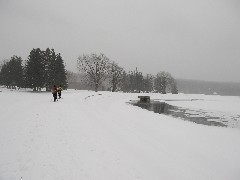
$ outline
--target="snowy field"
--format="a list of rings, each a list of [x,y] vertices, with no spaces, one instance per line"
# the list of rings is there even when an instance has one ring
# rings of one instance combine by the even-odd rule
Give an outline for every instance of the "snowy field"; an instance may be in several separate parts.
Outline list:
[[[154,113],[126,103],[130,100],[136,100],[139,94],[83,91],[77,91],[73,90],[63,91],[63,99],[53,103],[51,93],[38,93],[19,91],[12,91],[2,88],[0,94],[0,180],[83,180],[87,179],[92,180],[180,180],[240,180],[240,128],[218,127],[202,125],[169,116]],[[154,99],[173,100],[168,102],[173,105],[196,110],[201,110],[220,115],[226,118],[240,115],[240,97],[211,96],[199,95],[186,95],[182,94],[174,95],[148,94]],[[195,101],[188,101],[192,99],[200,99]]]

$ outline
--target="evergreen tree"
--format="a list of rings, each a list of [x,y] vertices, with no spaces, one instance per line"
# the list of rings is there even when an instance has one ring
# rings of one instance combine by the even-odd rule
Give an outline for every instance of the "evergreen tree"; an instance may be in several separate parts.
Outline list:
[[[9,62],[5,62],[2,67],[0,74],[0,78],[1,78],[0,80],[2,85],[6,85],[8,89],[9,88],[10,88],[11,83],[10,78],[10,69]]]
[[[60,53],[58,54],[57,54],[55,62],[54,71],[55,71],[54,75],[55,73],[55,78],[54,78],[56,86],[57,85],[61,85],[63,89],[66,89],[67,87],[67,78],[66,80],[67,71],[65,70],[65,66],[62,58]]]
[[[0,85],[3,85],[2,80],[2,69],[3,65],[4,64],[0,63]]]
[[[30,54],[26,63],[25,75],[26,81],[26,85],[28,88],[32,88],[35,91],[37,91],[44,87],[45,83],[45,78],[44,80],[45,74],[45,64],[43,56],[43,52],[38,48],[37,49],[33,49],[30,53]]]
[[[47,48],[46,51],[41,51],[38,47],[37,49],[33,49],[30,53],[30,54],[26,63],[25,69],[25,73],[26,87],[32,88],[35,91],[40,89],[44,87],[46,87],[46,91],[50,91],[53,86],[54,85],[59,86],[57,85],[61,85],[63,89],[67,88],[66,76],[66,72],[64,63],[62,58],[60,54],[56,54],[54,50],[55,49],[51,49]]]
[[[23,87],[23,70],[22,61],[21,57],[15,56],[13,56],[10,61],[9,64],[10,62],[11,73],[11,77],[12,85],[14,86]]]
[[[52,51],[54,54],[54,50],[51,51],[48,47],[45,52],[44,50],[43,53],[43,60],[45,68],[44,76],[44,80],[46,88],[46,91],[50,91],[53,85],[51,74],[51,71],[52,67],[50,66],[53,66],[54,62],[52,62]]]
[[[11,88],[9,87],[15,88],[17,85],[19,88],[23,86],[23,72],[22,61],[21,57],[16,56],[12,56],[10,61],[6,62],[2,67],[0,75],[1,77],[1,83],[5,85],[9,88]]]

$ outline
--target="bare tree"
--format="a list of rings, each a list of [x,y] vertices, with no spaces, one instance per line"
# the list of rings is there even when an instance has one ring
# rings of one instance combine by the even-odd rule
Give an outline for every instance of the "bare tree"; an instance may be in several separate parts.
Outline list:
[[[156,89],[158,93],[159,92],[163,94],[166,94],[166,92],[170,92],[176,94],[177,94],[177,85],[175,80],[170,73],[163,71],[162,71],[158,73],[156,77],[154,82],[155,86],[155,91]]]
[[[114,62],[112,62],[111,65],[111,76],[112,88],[112,92],[115,92],[117,89],[118,84],[121,82],[123,74],[123,70],[124,71],[122,67],[118,66],[118,64]]]
[[[108,58],[103,54],[99,54],[99,55],[93,53],[89,55],[83,55],[78,57],[78,68],[80,72],[83,72],[87,74],[88,81],[95,87],[95,91],[97,92],[99,87],[104,80],[106,79],[110,69],[110,63]]]

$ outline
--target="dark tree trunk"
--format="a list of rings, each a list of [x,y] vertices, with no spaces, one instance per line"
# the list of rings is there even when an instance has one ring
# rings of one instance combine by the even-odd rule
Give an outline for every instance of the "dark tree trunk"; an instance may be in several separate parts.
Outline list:
[[[117,88],[116,85],[117,84],[113,84],[112,92],[115,92]]]
[[[98,83],[96,83],[95,86],[95,92],[98,92]]]

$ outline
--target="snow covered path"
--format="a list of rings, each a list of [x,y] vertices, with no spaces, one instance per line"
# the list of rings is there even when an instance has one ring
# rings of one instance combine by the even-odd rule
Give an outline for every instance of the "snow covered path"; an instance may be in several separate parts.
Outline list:
[[[150,180],[195,179],[240,180],[240,129],[235,129],[204,126],[162,115],[153,113],[125,103],[129,100],[136,98],[138,94],[130,94],[103,92],[73,91],[63,91],[63,99],[55,103],[50,100],[51,93],[36,93],[11,91],[3,90],[0,95],[0,180],[18,179],[35,180],[41,179],[72,180],[80,179],[103,180],[127,180],[137,179]]]

